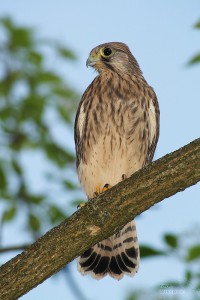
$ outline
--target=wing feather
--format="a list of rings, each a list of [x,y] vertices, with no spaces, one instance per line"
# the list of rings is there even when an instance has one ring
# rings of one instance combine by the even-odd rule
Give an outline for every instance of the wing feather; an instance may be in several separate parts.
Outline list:
[[[156,95],[152,88],[153,93],[153,97],[150,98],[149,103],[148,109],[149,125],[149,131],[150,129],[149,136],[149,145],[148,149],[146,162],[149,163],[152,161],[155,151],[159,136],[159,131],[160,123],[159,125],[160,114],[159,107]]]

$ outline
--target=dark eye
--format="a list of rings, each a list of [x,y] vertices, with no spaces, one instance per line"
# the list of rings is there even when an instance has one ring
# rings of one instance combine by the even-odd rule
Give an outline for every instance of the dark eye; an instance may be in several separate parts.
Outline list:
[[[106,56],[110,56],[112,54],[112,50],[109,48],[105,48],[103,51],[104,55]]]

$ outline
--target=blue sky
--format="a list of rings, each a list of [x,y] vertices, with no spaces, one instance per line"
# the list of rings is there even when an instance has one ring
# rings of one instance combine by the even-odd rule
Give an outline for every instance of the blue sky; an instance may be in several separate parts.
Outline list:
[[[128,0],[118,1],[114,0],[106,1],[66,1],[62,0],[52,1],[30,1],[20,0],[16,1],[6,0],[1,1],[0,15],[10,15],[20,24],[36,27],[41,36],[50,37],[60,41],[71,48],[77,54],[79,61],[69,65],[67,70],[62,70],[66,75],[69,82],[82,93],[96,75],[91,69],[86,69],[85,62],[91,49],[101,43],[111,41],[119,41],[127,43],[140,65],[146,79],[155,90],[159,101],[161,113],[161,131],[155,159],[160,157],[188,143],[199,136],[200,130],[199,114],[200,108],[200,66],[188,68],[186,64],[193,54],[200,50],[199,38],[200,32],[191,27],[200,17],[200,4],[198,0],[189,1],[185,0],[168,1],[148,0],[134,1]],[[195,186],[164,201],[143,214],[137,221],[137,229],[140,242],[162,247],[161,237],[163,232],[172,232],[181,233],[199,223],[200,199],[200,184]],[[166,279],[181,279],[182,271],[182,266],[172,258],[155,260],[142,261],[139,272],[134,278],[129,278],[116,282],[109,278],[98,282],[88,277],[83,277],[77,273],[75,263],[70,266],[73,276],[78,282],[80,287],[90,300],[110,299],[123,300],[127,290],[152,286]],[[43,299],[67,299],[74,300],[73,296],[63,277],[58,275],[55,279],[50,279],[23,297],[22,300]],[[71,135],[70,142],[73,148],[73,136]]]

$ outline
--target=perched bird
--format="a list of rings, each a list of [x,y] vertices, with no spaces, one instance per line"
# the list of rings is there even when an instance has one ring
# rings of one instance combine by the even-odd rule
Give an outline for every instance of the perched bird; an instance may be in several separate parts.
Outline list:
[[[78,176],[88,198],[91,199],[95,195],[107,189],[128,177],[152,161],[159,135],[159,108],[156,95],[153,89],[147,83],[143,76],[139,66],[136,60],[130,51],[127,45],[119,42],[112,42],[98,45],[91,51],[88,59],[86,65],[92,67],[99,73],[83,94],[77,113],[75,123],[75,139]],[[137,272],[139,264],[139,249],[136,231],[135,222],[131,221],[120,232],[100,242],[83,253],[78,260],[78,269],[82,274],[86,274],[90,273],[94,278],[99,279],[108,274],[112,277],[119,280],[126,274],[133,275]]]

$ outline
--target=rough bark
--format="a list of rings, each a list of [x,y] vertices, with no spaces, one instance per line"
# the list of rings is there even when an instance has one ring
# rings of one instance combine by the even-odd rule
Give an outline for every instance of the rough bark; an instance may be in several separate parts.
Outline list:
[[[173,195],[178,192],[182,191],[188,187],[197,183],[200,179],[200,139],[198,139],[176,151],[167,155],[141,170],[98,197],[92,200],[57,227],[52,229],[39,239],[26,250],[9,261],[0,268],[0,300],[17,299],[55,273],[94,244],[118,231],[128,222],[141,213],[160,201]]]

